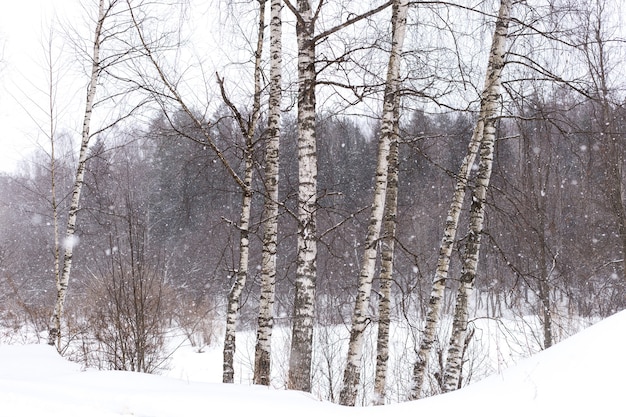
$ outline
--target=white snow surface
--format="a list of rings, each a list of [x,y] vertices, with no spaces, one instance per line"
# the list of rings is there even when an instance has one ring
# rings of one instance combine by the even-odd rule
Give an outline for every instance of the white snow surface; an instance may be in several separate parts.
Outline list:
[[[188,358],[176,368],[181,379],[128,372],[86,370],[60,357],[53,348],[46,345],[0,345],[0,416],[57,416],[70,417],[129,416],[174,417],[225,415],[232,416],[296,416],[341,416],[482,416],[626,416],[623,396],[625,391],[626,357],[624,350],[626,339],[626,310],[613,316],[528,359],[520,361],[516,366],[455,392],[412,402],[376,407],[349,408],[318,400],[308,394],[240,384],[228,385],[212,382],[198,382],[202,371],[214,373],[203,380],[210,381],[219,378],[219,363],[201,365],[202,361],[220,361],[219,355],[196,354],[195,359]],[[196,364],[199,369],[182,372],[185,364]]]

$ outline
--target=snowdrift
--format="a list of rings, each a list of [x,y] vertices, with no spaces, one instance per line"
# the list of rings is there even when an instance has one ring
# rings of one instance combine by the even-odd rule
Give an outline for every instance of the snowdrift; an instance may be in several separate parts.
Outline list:
[[[516,366],[459,391],[414,402],[379,407],[347,408],[320,401],[305,393],[273,390],[264,387],[193,382],[159,376],[117,371],[81,371],[80,366],[60,358],[54,349],[45,345],[0,345],[0,416],[61,416],[65,417],[134,416],[171,417],[176,416],[209,416],[226,413],[231,416],[366,416],[418,416],[423,415],[454,416],[621,416],[626,415],[621,397],[625,393],[626,357],[623,353],[626,324],[626,311],[610,317],[549,349],[521,362]]]

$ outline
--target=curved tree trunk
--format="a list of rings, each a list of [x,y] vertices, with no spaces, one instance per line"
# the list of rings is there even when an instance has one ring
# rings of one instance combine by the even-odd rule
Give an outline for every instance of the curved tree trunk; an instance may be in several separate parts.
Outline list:
[[[81,138],[81,143],[73,188],[71,197],[65,236],[63,241],[64,251],[62,273],[56,275],[56,287],[57,293],[55,307],[50,324],[48,339],[48,344],[57,345],[57,349],[61,350],[61,325],[73,257],[73,250],[77,240],[75,234],[77,217],[87,160],[87,152],[90,136],[91,119],[94,106],[94,102],[100,71],[100,51],[103,35],[103,26],[109,9],[105,8],[105,0],[100,0],[98,6],[98,16],[94,33],[93,48],[91,56],[92,62],[90,80],[87,91]]]
[[[242,202],[238,227],[240,235],[238,269],[235,276],[235,281],[229,293],[226,317],[225,337],[223,351],[223,383],[234,383],[234,357],[236,349],[236,329],[239,316],[240,298],[246,283],[249,269],[249,228],[253,193],[252,188],[252,183],[254,168],[254,138],[260,113],[261,83],[261,61],[264,37],[265,1],[259,0],[259,16],[257,38],[257,45],[255,53],[254,86],[255,90],[251,118],[247,121],[228,98],[225,91],[223,80],[218,78],[223,99],[236,118],[245,141],[244,159],[245,163],[242,192]]]
[[[242,202],[239,223],[238,227],[240,235],[239,252],[239,264],[235,276],[235,281],[229,293],[226,315],[225,337],[223,351],[223,383],[234,383],[234,358],[236,346],[236,329],[239,315],[240,303],[240,298],[246,283],[248,272],[249,246],[249,227],[252,198],[253,193],[251,187],[253,169],[252,150],[248,149],[246,153],[244,180],[247,188],[243,190]]]
[[[281,16],[282,0],[271,0],[270,42],[270,81],[268,131],[265,154],[265,202],[263,216],[263,239],[261,277],[261,289],[257,336],[255,351],[254,384],[270,385],[271,369],[271,340],[273,325],[276,267],[277,234],[278,228],[278,197],[280,129],[282,89],[281,81],[282,73],[282,25]]]
[[[471,168],[485,136],[485,132],[490,130],[489,123],[495,117],[499,106],[501,73],[504,66],[505,44],[508,27],[511,0],[501,0],[500,7],[500,13],[497,21],[491,46],[479,118],[469,145],[469,149],[458,175],[452,202],[448,214],[444,234],[440,248],[437,268],[432,287],[425,327],[414,367],[414,384],[411,395],[412,399],[420,398],[423,385],[428,366],[437,327],[439,320],[448,272],[451,254],[458,226],[459,217],[461,212]]]
[[[398,115],[400,78],[400,67],[401,53],[406,32],[406,25],[408,5],[407,0],[397,0],[393,2],[392,21],[392,43],[388,66],[387,80],[386,84],[380,137],[379,141],[374,196],[359,278],[359,284],[352,321],[351,333],[340,401],[342,405],[355,405],[362,365],[364,334],[368,320],[368,313],[372,284],[376,264],[378,243],[383,217],[387,190],[390,146],[395,137],[396,119]]]
[[[420,398],[426,371],[428,367],[436,330],[438,324],[449,267],[450,259],[457,230],[464,199],[470,171],[481,143],[484,125],[482,117],[478,121],[469,145],[468,152],[463,161],[459,171],[451,205],[448,211],[444,232],[439,251],[437,266],[430,296],[426,322],[413,371],[413,386],[411,394],[411,400]]]
[[[473,290],[478,265],[481,240],[484,222],[485,203],[487,190],[489,185],[492,170],[496,129],[496,118],[491,118],[486,121],[485,132],[480,154],[480,160],[476,183],[471,199],[469,233],[467,238],[463,260],[463,267],[459,287],[457,292],[451,339],[449,344],[444,375],[444,392],[455,390],[458,386],[461,373],[464,348],[466,340],[469,314],[468,310],[469,306],[468,302]]]

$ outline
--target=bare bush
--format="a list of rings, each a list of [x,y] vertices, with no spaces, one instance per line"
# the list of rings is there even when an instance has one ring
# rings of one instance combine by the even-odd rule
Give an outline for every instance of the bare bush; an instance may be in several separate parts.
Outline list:
[[[107,274],[94,277],[88,296],[90,308],[86,315],[91,331],[91,345],[83,343],[84,350],[92,349],[96,355],[85,355],[91,358],[97,357],[99,362],[87,364],[112,369],[151,373],[164,366],[168,356],[165,350],[166,335],[172,313],[171,303],[173,290],[167,285],[162,274],[157,270],[145,267],[138,263],[132,264],[122,261],[118,262],[114,260]]]

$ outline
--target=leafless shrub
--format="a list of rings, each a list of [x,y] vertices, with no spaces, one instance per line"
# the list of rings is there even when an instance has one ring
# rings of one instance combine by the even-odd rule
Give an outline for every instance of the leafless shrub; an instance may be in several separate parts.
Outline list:
[[[155,269],[144,267],[140,263],[114,262],[106,275],[94,276],[88,294],[88,302],[91,308],[86,313],[86,319],[91,330],[91,337],[82,346],[86,358],[92,358],[89,365],[112,369],[151,373],[164,366],[168,356],[165,350],[166,335],[172,312],[172,302],[173,290],[167,285],[162,275]],[[98,362],[94,363],[94,357]]]

